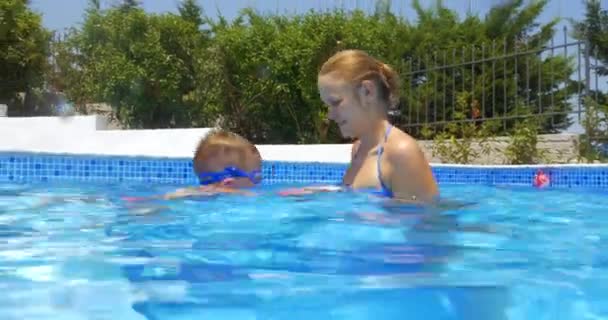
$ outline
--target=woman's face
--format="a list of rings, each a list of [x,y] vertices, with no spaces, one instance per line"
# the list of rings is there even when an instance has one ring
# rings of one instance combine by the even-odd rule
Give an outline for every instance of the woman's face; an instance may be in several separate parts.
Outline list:
[[[371,112],[370,103],[374,99],[373,92],[369,87],[372,82],[364,83],[360,86],[356,87],[349,83],[329,74],[318,77],[318,86],[321,99],[328,107],[328,119],[332,120],[339,126],[342,136],[346,138],[358,138],[363,133],[368,130],[373,119],[373,113]]]

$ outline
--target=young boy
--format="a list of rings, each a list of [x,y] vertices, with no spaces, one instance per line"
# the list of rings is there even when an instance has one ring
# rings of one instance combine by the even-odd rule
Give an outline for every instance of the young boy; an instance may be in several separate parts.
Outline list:
[[[261,166],[262,158],[256,146],[238,134],[222,130],[211,130],[199,143],[196,149],[193,160],[193,169],[200,183],[199,187],[181,189],[169,194],[165,195],[165,199],[171,199],[192,196],[228,193],[252,194],[241,189],[252,187],[260,183],[262,179]]]
[[[262,157],[255,145],[238,134],[218,129],[209,132],[199,143],[195,151],[193,162],[193,169],[199,181],[200,186],[180,189],[165,195],[142,199],[131,198],[131,200],[172,199],[202,196],[209,196],[224,193],[251,195],[253,194],[242,189],[252,187],[260,183],[262,179],[261,168]]]

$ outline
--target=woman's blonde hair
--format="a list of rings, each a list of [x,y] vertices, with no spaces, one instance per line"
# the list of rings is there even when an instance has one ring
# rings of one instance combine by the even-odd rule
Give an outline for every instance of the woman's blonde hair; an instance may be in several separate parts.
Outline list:
[[[361,50],[357,50],[351,49],[338,52],[328,59],[322,66],[319,73],[319,76],[330,74],[334,74],[343,80],[351,83],[357,85],[364,80],[369,80],[374,82],[379,90],[380,99],[385,103],[387,108],[396,108],[399,102],[399,81],[397,73],[388,65],[378,60]]]

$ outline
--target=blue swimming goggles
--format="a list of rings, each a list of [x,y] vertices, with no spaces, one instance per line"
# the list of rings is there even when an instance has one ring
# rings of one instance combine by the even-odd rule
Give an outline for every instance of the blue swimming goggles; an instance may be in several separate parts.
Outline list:
[[[215,172],[202,172],[198,175],[199,181],[201,185],[207,185],[220,182],[228,178],[248,178],[252,183],[257,184],[261,182],[262,178],[262,174],[260,170],[256,170],[249,172],[244,171],[235,167],[226,167],[224,170]]]

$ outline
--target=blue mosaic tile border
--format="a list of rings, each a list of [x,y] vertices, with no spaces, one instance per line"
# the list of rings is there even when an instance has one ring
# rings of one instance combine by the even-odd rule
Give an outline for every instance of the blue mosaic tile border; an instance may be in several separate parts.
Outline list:
[[[192,164],[190,159],[135,157],[73,155],[32,153],[0,153],[0,182],[36,182],[65,181],[109,182],[142,182],[162,184],[197,184],[196,178],[192,173]],[[442,165],[433,167],[434,174],[439,184],[523,185],[530,186],[538,167],[480,166],[456,166]],[[265,184],[286,183],[339,183],[347,165],[340,163],[309,163],[270,161],[264,161],[263,172]],[[580,187],[608,189],[608,165],[600,166],[572,166],[551,166],[541,167],[551,178],[551,186],[555,187],[576,188]]]

